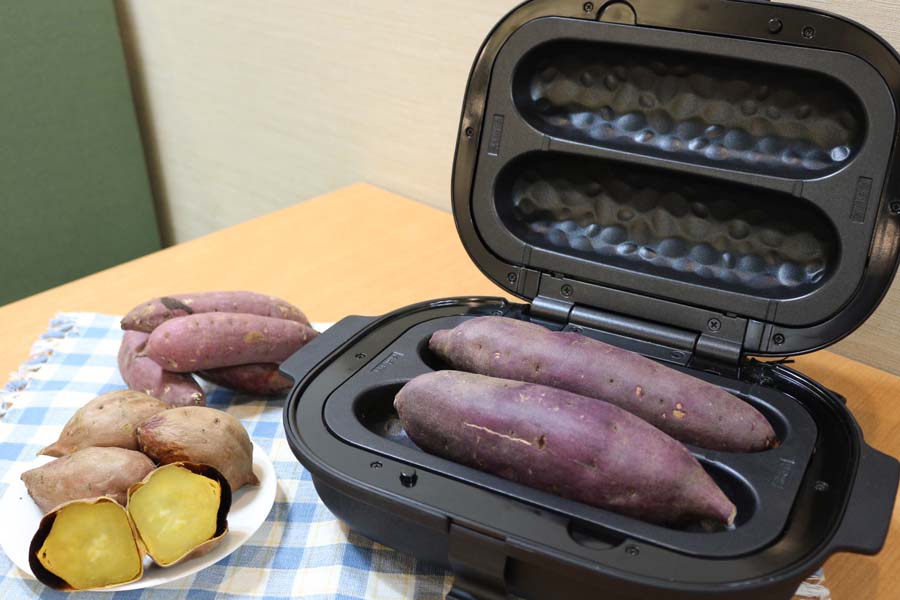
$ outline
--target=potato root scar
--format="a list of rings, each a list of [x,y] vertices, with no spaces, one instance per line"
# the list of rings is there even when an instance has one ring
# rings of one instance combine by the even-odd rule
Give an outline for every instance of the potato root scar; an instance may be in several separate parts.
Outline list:
[[[469,427],[496,436],[518,443],[524,444],[528,446],[533,446],[532,443],[524,439],[500,433],[479,425],[466,422],[462,423],[465,427]]]
[[[251,331],[244,336],[243,341],[248,344],[253,343],[257,343],[265,341],[265,336],[262,332],[256,331]]]

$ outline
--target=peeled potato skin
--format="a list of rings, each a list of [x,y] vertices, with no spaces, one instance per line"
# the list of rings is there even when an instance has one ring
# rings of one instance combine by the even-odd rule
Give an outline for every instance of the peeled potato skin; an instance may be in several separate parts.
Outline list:
[[[36,578],[47,586],[60,591],[78,591],[71,584],[46,568],[39,558],[39,552],[50,535],[57,517],[66,507],[76,504],[89,505],[93,504],[108,503],[115,505],[125,512],[125,508],[110,498],[106,497],[100,497],[92,499],[72,501],[59,506],[50,513],[44,516],[31,542],[29,549],[29,564]],[[135,577],[126,581],[118,581],[105,586],[89,589],[99,589],[127,584],[140,579],[143,575],[143,564],[144,548],[134,528],[130,518],[125,514],[138,557],[139,569]]]
[[[21,474],[21,478],[33,500],[45,513],[60,505],[74,500],[108,496],[124,506],[129,487],[142,480],[155,468],[155,464],[145,455],[139,452],[115,447],[88,447]]]
[[[187,462],[210,465],[223,474],[234,492],[244,485],[258,485],[259,481],[253,472],[253,447],[247,432],[238,420],[228,413],[207,407],[190,406],[171,409],[152,416],[138,427],[140,450],[160,464],[169,464],[173,462]]]
[[[39,454],[55,457],[65,456],[86,447],[118,447],[131,450],[138,450],[136,427],[151,416],[167,409],[168,405],[159,400],[141,392],[129,390],[117,390],[97,397],[78,409],[66,424],[58,440],[42,450]]]
[[[217,482],[220,487],[220,500],[216,518],[216,528],[212,537],[177,559],[163,563],[151,554],[155,562],[161,566],[166,567],[174,565],[186,560],[200,556],[212,550],[222,539],[228,531],[227,517],[230,510],[232,497],[230,486],[224,476],[212,466],[183,462],[175,462],[161,467],[146,476],[144,480],[132,486],[128,492],[128,510],[133,511],[132,502],[136,494],[151,481],[154,475],[165,469],[182,468]],[[138,537],[141,533],[136,529]],[[143,546],[147,548],[146,541]]]

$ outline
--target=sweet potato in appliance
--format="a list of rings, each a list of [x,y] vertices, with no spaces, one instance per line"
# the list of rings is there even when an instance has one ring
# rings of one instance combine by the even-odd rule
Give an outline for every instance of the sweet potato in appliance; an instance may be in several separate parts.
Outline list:
[[[150,335],[141,331],[124,331],[124,333],[118,356],[118,365],[121,376],[130,389],[140,391],[159,399],[171,406],[205,405],[205,395],[202,389],[189,373],[176,373],[164,370],[157,362],[142,354]]]
[[[57,441],[42,450],[39,454],[56,457],[65,456],[83,448],[92,447],[116,447],[133,450],[138,450],[136,431],[137,426],[151,416],[167,409],[168,405],[160,400],[138,391],[128,390],[116,390],[95,398],[76,411],[64,427]]]
[[[138,438],[141,451],[162,465],[184,461],[212,466],[224,475],[233,492],[245,485],[255,485],[259,483],[253,471],[253,446],[247,432],[238,420],[228,413],[207,407],[182,407],[171,409],[151,417],[138,427]]]
[[[770,448],[778,443],[775,432],[766,417],[749,404],[714,385],[662,365],[642,356],[576,333],[551,331],[539,325],[503,317],[481,317],[465,321],[453,329],[435,332],[430,338],[429,348],[455,369],[497,377],[545,385],[610,402],[642,418],[680,441],[715,450],[734,452],[754,452]]]
[[[732,524],[737,509],[687,449],[680,443],[646,422],[610,404],[549,387],[453,371],[440,371],[418,376],[403,386],[393,402],[408,437],[426,452],[545,491],[651,522],[676,525],[704,521]]]
[[[88,447],[23,473],[21,477],[29,494],[42,511],[46,513],[57,506],[75,500],[107,496],[124,505],[129,487],[140,481],[157,466],[148,457],[140,452],[114,447]]]
[[[135,307],[121,320],[122,329],[150,332],[166,320],[187,315],[216,312],[245,313],[294,321],[308,325],[309,321],[299,308],[279,298],[250,291],[213,291],[193,294],[178,294],[156,298]]]
[[[259,363],[280,363],[318,335],[313,329],[304,324],[293,321],[248,314],[226,313],[207,313],[174,318],[160,325],[151,333],[144,352],[165,369],[176,372],[192,372],[223,367]]]

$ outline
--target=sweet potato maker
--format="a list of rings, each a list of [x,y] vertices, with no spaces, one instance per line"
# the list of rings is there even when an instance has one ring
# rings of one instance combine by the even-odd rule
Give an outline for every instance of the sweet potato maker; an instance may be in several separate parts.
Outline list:
[[[737,0],[634,0],[592,4],[567,0],[530,0],[497,24],[477,55],[465,97],[453,173],[453,207],[458,231],[472,259],[488,277],[526,303],[514,304],[495,298],[458,298],[425,302],[376,318],[348,317],[287,361],[282,370],[296,381],[283,414],[289,443],[329,508],[360,534],[455,571],[453,598],[611,599],[788,599],[803,579],[837,551],[876,553],[885,541],[898,484],[898,462],[868,446],[842,397],[778,362],[748,358],[789,356],[825,347],[850,333],[872,313],[891,282],[898,260],[900,193],[896,164],[900,60],[888,45],[872,32],[843,18],[804,8]],[[777,450],[741,455],[690,448],[739,509],[735,527],[715,532],[668,529],[554,496],[423,453],[405,436],[391,404],[396,392],[409,378],[444,366],[427,349],[429,334],[478,315],[503,315],[581,333],[635,351],[723,387],[757,407],[771,420],[783,443]]]

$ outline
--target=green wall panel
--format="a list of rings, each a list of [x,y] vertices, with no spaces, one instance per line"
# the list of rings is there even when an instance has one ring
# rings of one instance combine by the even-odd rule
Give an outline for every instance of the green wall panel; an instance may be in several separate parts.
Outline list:
[[[0,305],[156,250],[160,247],[158,227],[112,0],[0,0],[0,241]]]

